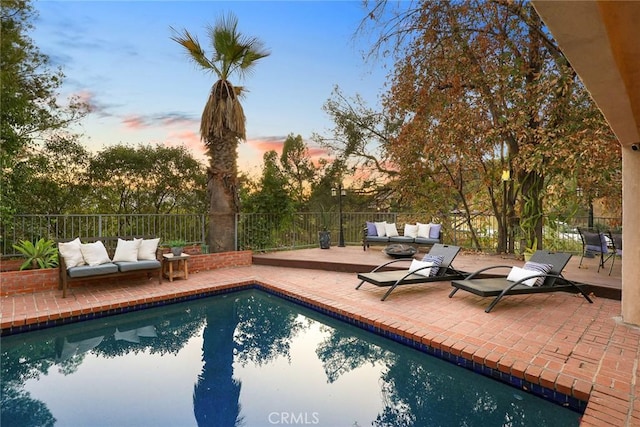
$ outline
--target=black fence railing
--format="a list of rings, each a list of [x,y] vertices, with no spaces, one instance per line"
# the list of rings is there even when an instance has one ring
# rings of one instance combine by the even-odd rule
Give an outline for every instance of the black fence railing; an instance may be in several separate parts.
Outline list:
[[[13,244],[23,240],[35,241],[41,238],[56,239],[72,239],[76,237],[108,237],[142,235],[153,235],[164,240],[183,239],[190,244],[205,244],[206,216],[201,214],[174,214],[170,215],[140,214],[52,215],[33,215],[15,215],[10,226],[5,223],[2,233],[0,245],[3,256],[16,255],[17,251],[13,248]]]
[[[6,220],[1,235],[0,248],[4,256],[18,255],[12,245],[22,240],[34,241],[42,237],[53,239],[69,239],[77,237],[154,235],[164,240],[183,239],[191,245],[205,244],[208,218],[205,214],[145,215],[127,215],[104,214],[100,215],[16,215],[8,226]],[[270,251],[298,249],[318,246],[318,232],[324,230],[330,231],[332,245],[337,245],[340,232],[340,214],[336,212],[311,212],[288,215],[276,214],[238,214],[236,218],[236,250]],[[490,215],[476,215],[470,219],[456,214],[435,218],[418,213],[368,212],[342,212],[343,239],[347,245],[361,245],[365,221],[386,221],[395,224],[401,232],[405,223],[434,222],[443,224],[443,241],[466,248],[490,252],[495,252],[498,242],[498,226],[496,218]],[[620,231],[621,218],[587,217],[578,217],[566,222],[544,217],[543,248],[580,253],[582,246],[577,227],[587,227],[591,224],[601,230]],[[516,253],[522,251],[519,229],[515,228],[512,237]]]

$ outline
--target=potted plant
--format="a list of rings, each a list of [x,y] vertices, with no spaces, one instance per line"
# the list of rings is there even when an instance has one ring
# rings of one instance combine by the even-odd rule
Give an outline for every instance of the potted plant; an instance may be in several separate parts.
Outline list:
[[[321,210],[320,215],[321,213],[322,229],[318,233],[319,244],[321,249],[329,249],[331,243],[330,232],[327,228],[327,224],[329,223],[330,213],[321,206]]]
[[[173,240],[170,240],[166,242],[165,242],[164,246],[169,247],[171,251],[171,252],[174,256],[178,256],[182,255],[183,250],[185,245],[186,245],[186,241],[182,239],[177,239]]]
[[[41,238],[34,245],[31,241],[23,240],[11,246],[27,257],[26,261],[20,266],[20,271],[29,268],[35,269],[39,268],[43,269],[56,267],[58,264],[58,250],[54,241],[50,239]]]
[[[319,244],[321,249],[329,249],[330,247],[331,242],[330,231],[327,230],[324,226],[322,230],[318,232]]]

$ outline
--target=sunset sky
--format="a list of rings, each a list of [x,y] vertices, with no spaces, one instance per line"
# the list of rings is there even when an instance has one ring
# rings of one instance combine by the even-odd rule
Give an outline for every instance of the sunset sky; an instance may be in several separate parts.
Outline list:
[[[59,99],[75,93],[91,104],[93,112],[82,122],[83,142],[89,149],[96,150],[118,143],[186,145],[196,157],[202,157],[202,144],[199,137],[200,116],[215,76],[205,73],[188,60],[183,48],[171,39],[170,27],[187,30],[198,37],[202,45],[210,52],[205,28],[224,13],[233,12],[238,17],[240,33],[261,39],[271,55],[258,63],[253,73],[244,81],[235,76],[231,81],[250,90],[242,101],[247,121],[247,142],[240,145],[240,170],[256,174],[265,150],[280,148],[287,134],[301,135],[310,145],[315,155],[322,156],[321,150],[315,150],[309,139],[313,132],[328,136],[333,124],[321,108],[337,84],[348,98],[360,94],[371,108],[377,106],[386,73],[379,64],[364,63],[362,53],[370,46],[362,39],[354,39],[354,34],[365,13],[359,1],[233,1],[39,1],[33,2],[39,14],[32,37],[41,52],[49,56],[54,66],[62,66],[66,78]]]

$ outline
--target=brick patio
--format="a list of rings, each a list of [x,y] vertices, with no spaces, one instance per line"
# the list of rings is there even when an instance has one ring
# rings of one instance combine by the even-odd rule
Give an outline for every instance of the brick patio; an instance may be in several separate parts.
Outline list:
[[[448,299],[450,288],[448,282],[403,287],[396,289],[384,303],[379,300],[385,290],[365,284],[358,290],[354,289],[358,282],[354,273],[341,271],[338,262],[350,265],[376,265],[385,260],[378,250],[364,251],[359,247],[333,248],[329,250],[313,249],[255,256],[253,265],[204,271],[192,268],[188,280],[165,281],[161,286],[154,279],[134,284],[96,284],[72,288],[69,298],[63,299],[59,290],[3,296],[0,317],[2,330],[75,317],[80,318],[108,310],[116,310],[135,305],[154,303],[213,291],[257,284],[273,291],[393,334],[408,337],[429,347],[529,382],[588,402],[581,426],[640,426],[640,414],[635,398],[638,393],[637,376],[640,346],[640,329],[620,322],[621,305],[619,300],[599,296],[598,291],[620,290],[620,262],[611,277],[605,272],[596,273],[595,260],[587,260],[587,269],[577,269],[578,257],[573,259],[565,271],[565,277],[592,285],[595,293],[594,305],[573,294],[557,293],[506,297],[488,314],[483,311],[490,301],[461,291]],[[460,254],[454,265],[459,269],[470,271],[481,265],[516,264],[520,261],[476,254]],[[309,268],[262,265],[268,257],[291,260]],[[331,271],[323,269],[322,263],[330,265]]]

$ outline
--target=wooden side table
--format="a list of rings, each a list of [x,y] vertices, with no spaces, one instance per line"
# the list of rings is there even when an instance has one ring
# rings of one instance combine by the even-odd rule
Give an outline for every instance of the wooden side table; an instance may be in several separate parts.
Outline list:
[[[175,256],[170,253],[167,254],[163,254],[163,265],[162,267],[164,276],[168,278],[171,283],[175,277],[176,278],[183,277],[184,279],[188,279],[188,264],[189,254],[183,254],[179,256]]]

